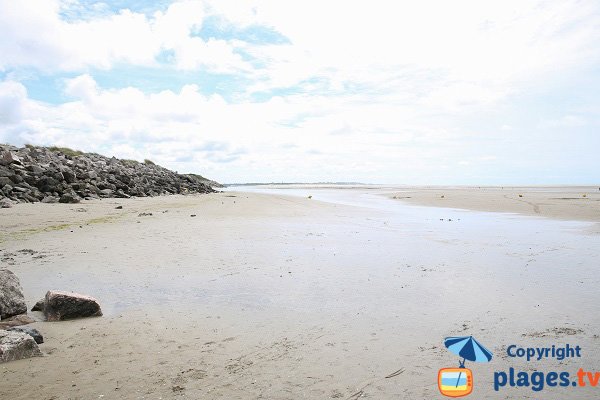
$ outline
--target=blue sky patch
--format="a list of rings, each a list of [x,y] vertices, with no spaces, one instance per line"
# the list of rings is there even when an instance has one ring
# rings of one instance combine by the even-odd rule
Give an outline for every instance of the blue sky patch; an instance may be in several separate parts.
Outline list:
[[[214,39],[227,40],[238,40],[257,45],[261,45],[274,44],[278,45],[285,44],[290,44],[290,40],[286,37],[272,28],[259,25],[252,25],[245,27],[237,27],[219,16],[210,16],[204,19],[202,26],[199,30],[192,32],[192,36],[200,37],[204,40]]]

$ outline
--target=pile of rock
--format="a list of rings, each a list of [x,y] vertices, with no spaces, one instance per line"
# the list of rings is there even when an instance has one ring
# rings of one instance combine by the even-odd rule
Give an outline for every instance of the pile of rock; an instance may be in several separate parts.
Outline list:
[[[185,193],[207,193],[214,192],[211,186],[217,183],[193,174],[183,175],[159,166],[147,160],[143,163],[132,160],[122,160],[91,153],[83,153],[64,148],[52,148],[29,146],[22,148],[0,144],[0,207],[9,207],[13,202],[22,203],[41,201],[47,203],[61,202],[66,203],[75,203],[83,199],[92,199],[114,197],[127,198],[133,196],[141,197]]]
[[[27,308],[18,278],[10,270],[0,269],[0,363],[43,355],[37,345],[44,342],[42,334],[36,329],[26,325],[36,321],[27,315]],[[97,300],[89,296],[63,291],[48,291],[44,299],[39,301],[32,310],[43,311],[47,321],[58,321],[85,317],[102,316],[102,312]]]

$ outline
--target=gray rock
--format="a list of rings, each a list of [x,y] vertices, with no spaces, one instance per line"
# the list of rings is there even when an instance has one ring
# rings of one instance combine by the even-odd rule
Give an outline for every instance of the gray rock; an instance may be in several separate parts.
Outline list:
[[[25,333],[32,337],[35,341],[38,344],[42,344],[44,341],[43,336],[37,329],[27,326],[19,326],[15,327],[11,327],[6,330],[11,331],[13,331]]]
[[[0,320],[0,329],[7,329],[11,327],[20,326],[30,324],[36,322],[35,320],[26,314],[22,314],[13,316],[6,319]]]
[[[6,269],[2,269],[0,272],[0,319],[5,319],[17,315],[26,313],[27,309],[19,280],[14,273]]]
[[[9,185],[13,183],[11,179],[8,177],[0,176],[0,187],[4,187],[5,185]]]
[[[11,208],[13,204],[11,203],[13,202],[8,199],[0,199],[0,208]]]
[[[52,196],[46,196],[40,201],[43,203],[57,203],[59,202],[59,198]]]
[[[0,363],[22,359],[41,356],[43,356],[36,342],[29,334],[21,332],[2,330],[0,333]]]
[[[88,179],[94,180],[98,178],[98,176],[97,172],[93,171],[88,171],[87,174],[86,173]]]
[[[0,154],[0,164],[3,165],[10,165],[8,164],[16,163],[20,164],[21,162],[20,158],[14,154],[10,151],[5,151]]]
[[[58,321],[78,318],[89,317],[102,316],[102,312],[97,300],[92,297],[86,295],[75,293],[60,291],[48,291],[45,298],[44,313],[48,321]]]

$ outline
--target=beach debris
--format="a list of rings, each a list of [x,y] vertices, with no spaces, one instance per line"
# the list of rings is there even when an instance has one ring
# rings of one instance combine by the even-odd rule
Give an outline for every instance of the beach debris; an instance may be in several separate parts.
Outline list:
[[[0,330],[0,363],[16,360],[34,357],[43,356],[35,340],[29,334],[22,332],[4,330]]]
[[[26,314],[21,314],[19,315],[13,316],[6,319],[0,320],[0,329],[6,329],[12,327],[25,325],[30,324],[36,322],[33,318],[30,317]]]
[[[38,344],[42,344],[44,341],[42,334],[36,329],[28,326],[18,326],[14,327],[11,327],[6,330],[11,331],[15,331],[25,333],[32,337],[35,341]]]
[[[27,307],[18,277],[11,271],[7,269],[0,269],[0,319],[5,319],[17,315],[27,313]]]
[[[585,194],[582,195],[583,199],[584,198],[588,196]]]
[[[387,379],[395,377],[403,373],[405,370],[406,369],[402,368],[384,377]]]
[[[309,194],[308,199],[312,199],[312,195],[310,195]]]
[[[446,197],[443,195],[441,195],[442,200],[444,198]]]
[[[521,194],[520,194],[517,196],[521,198],[524,196]]]
[[[194,214],[191,214],[190,217],[195,217],[198,215]]]
[[[41,311],[43,312],[45,304],[45,298],[41,298],[43,299],[38,300],[32,308],[31,311]]]
[[[117,206],[116,205],[115,209],[123,209],[123,206],[121,205]]]
[[[150,213],[142,212],[143,213],[139,213],[138,216],[139,217],[147,216],[151,216],[154,214]]]
[[[77,293],[61,291],[48,291],[45,296],[44,313],[48,321],[57,321],[80,318],[89,317],[102,316],[102,312],[98,301],[93,297]]]

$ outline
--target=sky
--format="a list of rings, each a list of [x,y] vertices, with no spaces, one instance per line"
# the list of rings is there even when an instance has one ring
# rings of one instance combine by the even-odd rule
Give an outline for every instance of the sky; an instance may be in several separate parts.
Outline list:
[[[465,1],[301,0],[186,0],[180,1],[0,0],[0,143],[68,146],[79,150],[130,159],[148,159],[176,171],[198,173],[221,182],[351,182],[413,184],[600,184],[600,1]]]

